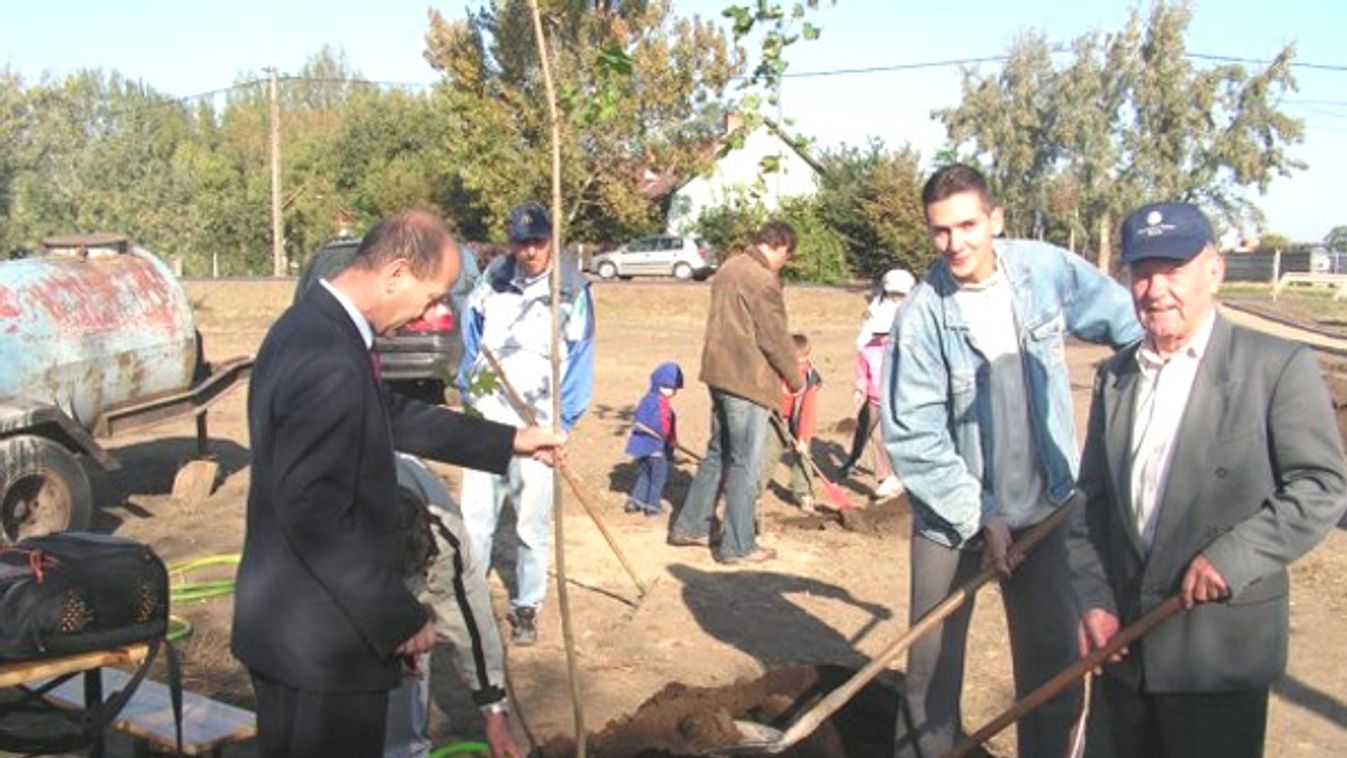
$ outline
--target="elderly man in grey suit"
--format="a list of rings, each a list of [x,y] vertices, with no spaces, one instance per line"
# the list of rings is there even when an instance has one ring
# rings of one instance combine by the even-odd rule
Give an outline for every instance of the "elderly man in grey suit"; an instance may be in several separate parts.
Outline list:
[[[1082,651],[1101,647],[1121,629],[1177,592],[1188,612],[1167,620],[1107,665],[1096,690],[1087,751],[1095,756],[1262,756],[1269,687],[1285,670],[1288,641],[1288,565],[1320,541],[1347,508],[1343,452],[1319,366],[1309,349],[1230,324],[1213,306],[1225,265],[1214,247],[1211,225],[1199,208],[1182,202],[1142,206],[1125,220],[1122,230],[1123,262],[1129,269],[1131,294],[1147,338],[1104,363],[1096,377],[1080,482],[1084,506],[1076,512],[1068,540],[1073,583],[1080,602]]]

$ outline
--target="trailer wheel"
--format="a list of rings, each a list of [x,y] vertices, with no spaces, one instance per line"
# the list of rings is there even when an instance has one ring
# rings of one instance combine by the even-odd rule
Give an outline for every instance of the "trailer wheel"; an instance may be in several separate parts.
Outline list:
[[[56,442],[40,436],[21,435],[0,440],[0,544],[10,544],[23,537],[45,534],[71,529],[87,529],[92,516],[92,489],[86,474],[72,454]]]

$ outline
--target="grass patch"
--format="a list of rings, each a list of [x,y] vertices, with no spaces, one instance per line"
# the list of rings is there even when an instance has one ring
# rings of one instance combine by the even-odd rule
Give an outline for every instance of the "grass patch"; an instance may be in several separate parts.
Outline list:
[[[1336,289],[1329,287],[1300,287],[1284,291],[1276,299],[1272,299],[1270,285],[1240,283],[1221,286],[1220,299],[1239,304],[1244,304],[1289,319],[1323,327],[1347,329],[1347,301],[1334,300]]]

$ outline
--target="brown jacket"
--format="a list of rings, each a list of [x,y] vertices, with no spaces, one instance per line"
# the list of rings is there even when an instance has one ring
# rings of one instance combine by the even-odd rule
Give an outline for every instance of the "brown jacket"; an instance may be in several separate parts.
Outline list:
[[[785,381],[793,391],[799,391],[803,384],[788,326],[780,280],[760,252],[755,249],[730,258],[713,277],[700,376],[700,380],[712,387],[745,399],[769,409],[777,408],[781,401],[781,381]]]

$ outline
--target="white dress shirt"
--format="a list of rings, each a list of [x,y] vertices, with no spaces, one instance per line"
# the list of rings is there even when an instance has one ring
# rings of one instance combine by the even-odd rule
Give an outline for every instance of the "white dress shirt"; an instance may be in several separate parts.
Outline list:
[[[356,327],[367,350],[373,348],[373,335],[372,328],[365,316],[361,313],[351,299],[325,279],[320,279],[319,283],[331,293],[342,306]]]
[[[1140,372],[1132,431],[1130,491],[1136,527],[1146,548],[1150,549],[1158,519],[1158,508],[1168,475],[1174,439],[1189,398],[1193,382],[1212,332],[1215,315],[1214,310],[1186,346],[1164,358],[1153,349],[1149,337],[1137,351],[1136,356]]]

